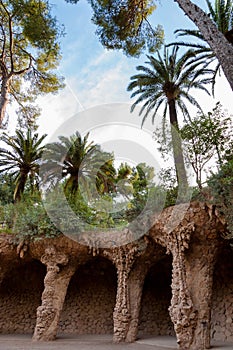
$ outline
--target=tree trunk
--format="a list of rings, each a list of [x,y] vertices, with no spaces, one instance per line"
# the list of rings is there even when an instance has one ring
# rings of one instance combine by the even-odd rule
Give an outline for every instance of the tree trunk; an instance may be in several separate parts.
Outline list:
[[[28,174],[22,171],[20,173],[20,177],[15,189],[14,196],[14,201],[15,203],[20,201],[25,188],[26,183],[28,175]]]
[[[203,36],[205,40],[213,51],[217,58],[230,85],[233,91],[233,45],[230,44],[223,34],[217,28],[213,21],[209,17],[201,8],[194,4],[189,0],[173,0],[178,3],[180,7],[185,13],[195,24],[199,29]]]
[[[176,171],[178,185],[180,189],[186,190],[188,186],[188,184],[186,172],[184,162],[182,146],[181,142],[181,138],[178,131],[178,122],[176,108],[174,99],[169,99],[171,100],[168,100],[171,129],[172,141],[174,159]]]
[[[9,101],[8,97],[9,89],[10,78],[6,76],[5,77],[3,76],[1,85],[0,102],[0,128],[4,127],[3,126],[3,122],[5,117],[6,112],[6,108]]]

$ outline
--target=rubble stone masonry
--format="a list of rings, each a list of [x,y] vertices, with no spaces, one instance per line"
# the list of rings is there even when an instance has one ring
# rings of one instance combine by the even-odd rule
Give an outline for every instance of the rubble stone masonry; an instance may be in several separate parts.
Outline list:
[[[101,248],[93,233],[89,236],[83,233],[83,242],[92,242],[90,246],[76,242],[62,235],[56,238],[38,240],[34,242],[21,242],[17,246],[11,235],[0,235],[0,333],[31,333],[34,341],[55,340],[58,333],[75,334],[112,334],[114,342],[131,342],[146,335],[176,335],[178,348],[184,350],[203,350],[209,348],[211,339],[233,342],[233,252],[229,245],[220,237],[226,228],[223,222],[219,220],[214,208],[208,204],[193,202],[188,207],[183,204],[165,209],[155,220],[148,233],[135,241],[131,239],[134,233],[126,231],[119,233],[119,237],[130,235],[130,243],[111,247]],[[106,232],[97,236],[108,238]]]

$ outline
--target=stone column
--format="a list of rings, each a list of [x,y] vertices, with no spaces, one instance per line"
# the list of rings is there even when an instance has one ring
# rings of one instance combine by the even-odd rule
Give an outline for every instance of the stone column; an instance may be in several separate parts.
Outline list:
[[[137,266],[131,273],[128,281],[129,289],[130,311],[131,319],[130,317],[129,325],[126,336],[126,342],[132,342],[136,341],[138,332],[138,328],[139,318],[141,306],[141,301],[144,283],[146,275],[150,267],[144,264],[142,265],[137,265]]]
[[[173,323],[175,332],[176,332],[177,342],[179,349],[185,350],[189,350],[193,339],[193,332],[196,326],[196,314],[186,281],[186,273],[185,268],[184,259],[178,248],[177,251],[173,251],[173,259],[172,282],[172,294],[171,305],[169,308],[170,316]]]
[[[111,252],[105,252],[105,255],[107,255],[111,258],[115,265],[117,269],[117,291],[116,302],[113,314],[114,329],[113,342],[117,343],[125,341],[129,325],[131,315],[130,314],[129,291],[129,275],[132,267],[137,256],[139,251],[136,245],[131,244],[129,245],[116,248]]]
[[[210,348],[210,326],[213,272],[217,249],[217,243],[216,239],[197,238],[193,240],[188,250],[186,250],[189,241],[185,241],[185,237],[181,231],[173,235],[173,246],[172,250],[173,258],[172,293],[171,305],[169,309],[171,318],[174,324],[174,328],[176,333],[179,349],[186,350],[204,350]]]
[[[210,334],[211,328],[211,311],[212,297],[213,275],[217,252],[217,242],[215,241],[209,242],[205,241],[198,244],[193,244],[191,252],[185,258],[185,262],[187,274],[187,284],[192,296],[193,304],[195,305],[196,315],[196,326],[193,333],[193,337],[190,349],[199,350],[209,349],[211,338]]]
[[[189,350],[193,340],[193,333],[196,326],[197,317],[196,313],[191,296],[190,291],[187,284],[185,260],[185,249],[188,248],[188,243],[190,239],[190,235],[194,228],[190,225],[170,234],[170,249],[172,252],[173,257],[172,270],[172,294],[171,305],[169,308],[170,316],[173,323],[175,332],[176,332],[177,342],[179,349],[185,350]]]
[[[41,258],[41,262],[47,266],[47,273],[44,280],[44,290],[42,294],[42,304],[38,307],[37,312],[37,319],[33,337],[33,341],[47,341],[54,340],[56,336],[60,315],[63,305],[70,280],[75,271],[75,267],[68,265],[68,258],[66,254],[57,253],[54,247],[50,247],[46,249],[45,254]]]

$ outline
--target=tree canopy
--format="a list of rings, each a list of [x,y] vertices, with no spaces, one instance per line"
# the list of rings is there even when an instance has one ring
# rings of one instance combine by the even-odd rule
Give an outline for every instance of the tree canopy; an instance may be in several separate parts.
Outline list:
[[[185,158],[194,170],[196,183],[201,190],[203,186],[203,174],[204,170],[207,170],[206,166],[208,162],[214,158],[217,162],[217,169],[223,164],[226,150],[231,148],[232,136],[232,125],[231,118],[224,111],[219,102],[213,110],[206,115],[199,112],[196,117],[191,120],[190,122],[185,124],[181,130],[181,136],[183,141]]]
[[[19,107],[17,112],[21,122],[26,119],[26,123],[31,127],[35,119],[39,113],[39,108],[34,103],[38,95],[55,92],[63,86],[62,78],[58,76],[55,70],[59,64],[60,54],[59,37],[63,33],[57,22],[56,18],[51,15],[51,9],[48,0],[39,1],[29,0],[1,0],[0,3],[0,100],[0,127],[3,126],[7,106],[9,102],[16,101]]]
[[[182,146],[178,131],[179,131],[178,123],[177,108],[181,110],[186,119],[190,119],[188,108],[185,102],[189,102],[201,110],[201,106],[199,104],[190,92],[190,89],[199,89],[208,92],[205,85],[212,81],[209,77],[210,69],[199,68],[199,62],[193,62],[193,52],[191,49],[179,57],[178,52],[178,47],[174,46],[170,55],[168,48],[164,47],[164,53],[163,58],[158,51],[156,57],[152,56],[148,56],[147,66],[138,66],[136,69],[141,72],[131,77],[131,82],[128,87],[129,91],[135,90],[130,97],[137,97],[131,108],[132,111],[139,103],[144,103],[138,115],[143,115],[142,125],[149,115],[151,115],[153,123],[161,106],[165,105],[163,113],[163,120],[169,111],[169,118],[171,129],[173,152],[177,178],[179,185],[187,189],[187,180],[183,157]]]
[[[122,49],[125,54],[131,56],[137,56],[141,54],[143,50],[148,49],[149,52],[153,52],[160,47],[163,41],[164,33],[161,25],[153,27],[148,20],[148,18],[156,8],[155,1],[153,0],[111,0],[107,1],[97,0],[88,0],[93,10],[93,15],[92,20],[97,27],[96,33],[101,43],[108,49]],[[65,0],[70,3],[77,3],[79,0]]]
[[[93,20],[97,27],[97,32],[103,45],[108,48],[123,49],[127,54],[136,56],[146,47],[145,42],[145,38],[148,38],[148,43],[152,42],[152,45],[148,44],[151,48],[156,40],[147,29],[147,33],[142,29],[144,25],[149,27],[149,17],[156,7],[154,1],[144,0],[136,0],[120,1],[108,0],[104,1],[98,0],[91,0],[90,2],[94,11]],[[178,3],[179,6],[192,22],[196,25],[218,60],[233,91],[233,46],[228,40],[206,12],[190,0],[172,0]],[[127,40],[133,42],[135,39],[135,50],[131,50],[131,46],[127,46]],[[161,39],[161,30],[154,30],[154,35]],[[79,0],[66,0],[66,2],[77,3]],[[144,33],[147,35],[143,39]],[[141,43],[137,48],[137,43]],[[116,28],[116,35],[114,31]]]
[[[0,148],[0,173],[6,173],[11,174],[15,177],[15,181],[14,200],[19,201],[25,189],[26,184],[29,179],[30,182],[31,192],[35,186],[38,187],[39,166],[39,162],[41,158],[44,149],[42,145],[41,145],[46,136],[46,134],[40,137],[37,133],[33,134],[29,128],[26,133],[16,129],[16,136],[10,136],[4,132],[2,136],[1,140],[5,143],[8,148]]]

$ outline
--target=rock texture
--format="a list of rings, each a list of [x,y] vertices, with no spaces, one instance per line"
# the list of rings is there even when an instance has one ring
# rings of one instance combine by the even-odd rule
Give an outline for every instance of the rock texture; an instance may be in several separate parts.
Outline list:
[[[105,258],[99,257],[95,257],[78,268],[75,274],[71,279],[60,320],[58,332],[62,333],[91,334],[113,334],[113,313],[116,301],[117,281],[117,276],[116,269],[112,263]]]
[[[43,291],[43,282],[46,271],[45,267],[38,261],[30,261],[30,262],[14,264],[4,279],[0,288],[0,332],[3,333],[32,334],[36,324],[36,311],[41,302],[41,295]]]
[[[139,239],[122,245],[101,247],[100,238],[110,242],[107,232],[94,235],[83,234],[83,245],[64,236],[32,242],[23,242],[17,247],[9,236],[0,236],[0,332],[34,333],[33,341],[54,340],[58,332],[69,333],[113,333],[113,342],[133,342],[140,334],[176,334],[179,349],[202,350],[209,348],[211,339],[231,340],[233,336],[232,318],[233,314],[232,273],[232,259],[221,260],[223,245],[220,235],[225,229],[224,225],[219,221],[214,208],[206,204],[193,202],[189,207],[185,204],[165,209],[158,217],[154,216],[154,222],[148,233]],[[122,243],[125,234],[132,239],[134,232],[120,232],[119,238]],[[87,242],[91,242],[93,248],[89,249]]]
[[[215,267],[213,283],[213,296],[212,300],[211,321],[211,338],[216,340],[227,341],[233,341],[233,271],[233,262],[232,251],[228,246],[224,246],[222,250],[220,251]]]
[[[57,330],[61,312],[65,298],[69,282],[71,278],[75,271],[75,266],[71,265],[68,265],[69,259],[66,254],[57,252],[55,248],[53,246],[46,248],[45,253],[41,258],[41,262],[47,266],[47,272],[44,281],[44,290],[42,294],[42,304],[38,307],[37,312],[37,319],[33,340],[40,340],[47,341],[56,339]]]

